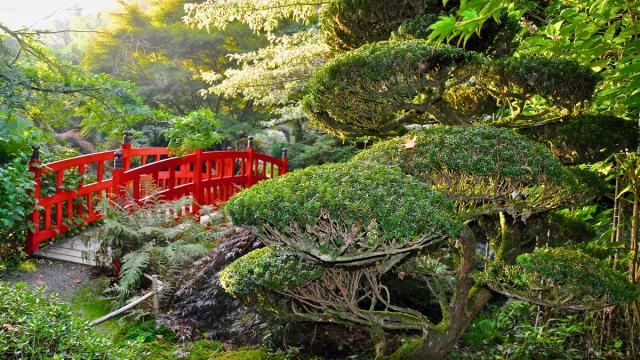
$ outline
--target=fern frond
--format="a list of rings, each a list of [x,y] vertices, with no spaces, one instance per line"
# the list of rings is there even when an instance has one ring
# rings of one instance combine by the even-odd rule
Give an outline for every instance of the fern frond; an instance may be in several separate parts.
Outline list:
[[[144,271],[149,264],[150,258],[146,247],[141,250],[129,253],[124,256],[122,260],[122,265],[120,273],[120,279],[118,283],[118,297],[121,303],[122,302],[127,299],[133,288],[138,285],[143,275]]]

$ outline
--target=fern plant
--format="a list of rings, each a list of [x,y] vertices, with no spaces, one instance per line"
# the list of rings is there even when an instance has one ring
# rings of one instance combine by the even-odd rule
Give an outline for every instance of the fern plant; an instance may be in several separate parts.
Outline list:
[[[210,223],[201,223],[198,216],[183,211],[191,207],[192,199],[186,197],[176,201],[164,201],[154,198],[142,205],[132,205],[126,208],[120,204],[111,201],[102,203],[104,218],[103,225],[94,232],[89,240],[95,248],[95,260],[99,265],[111,266],[115,259],[121,263],[119,281],[114,287],[119,304],[123,304],[140,284],[145,272],[165,276],[175,270],[180,268],[208,250],[216,238],[216,233]]]

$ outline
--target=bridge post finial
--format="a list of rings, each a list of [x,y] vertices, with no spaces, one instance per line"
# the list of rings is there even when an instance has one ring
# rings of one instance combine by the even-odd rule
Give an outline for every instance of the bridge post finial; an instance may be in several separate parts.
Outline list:
[[[247,145],[248,148],[253,148],[254,144],[254,140],[253,136],[248,136],[248,140]]]
[[[132,140],[133,132],[130,130],[125,130],[124,133],[123,140],[123,144],[131,144]]]
[[[284,159],[288,158],[288,150],[287,148],[283,148],[281,154],[281,158]]]
[[[114,167],[114,169],[123,169],[123,158],[122,160],[123,152],[120,150],[119,150],[115,152]]]
[[[39,153],[40,145],[38,144],[34,144],[30,147],[32,147],[32,151],[31,160],[34,161],[39,161],[40,159],[40,151]]]

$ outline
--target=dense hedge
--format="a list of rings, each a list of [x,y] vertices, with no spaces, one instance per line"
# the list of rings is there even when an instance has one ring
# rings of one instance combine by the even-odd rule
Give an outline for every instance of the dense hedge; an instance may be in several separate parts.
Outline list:
[[[387,136],[397,134],[403,124],[395,124],[394,120],[403,112],[410,112],[414,106],[419,107],[415,99],[421,96],[421,102],[425,103],[453,78],[457,77],[458,71],[465,71],[465,76],[470,76],[468,67],[482,62],[478,54],[447,46],[435,48],[430,46],[423,40],[414,40],[399,42],[380,42],[366,45],[358,49],[338,56],[329,61],[324,67],[315,72],[306,85],[307,94],[302,101],[303,109],[314,125],[341,137],[366,135],[377,136]],[[439,122],[451,123],[451,108],[455,106],[442,99],[432,105],[433,111],[421,111],[411,118],[411,123],[419,123],[432,122],[434,114]]]
[[[636,149],[638,145],[638,124],[634,121],[629,121],[610,115],[581,115],[567,118],[562,121],[542,126],[531,127],[517,130],[523,135],[548,146],[554,154],[565,162],[572,163],[580,163],[600,161],[605,159],[612,154],[627,149]]]
[[[3,325],[0,329],[0,358],[7,359],[132,359],[139,357],[139,349],[131,344],[125,347],[118,347],[111,340],[92,331],[85,322],[75,316],[69,306],[47,296],[42,288],[35,291],[26,289],[26,284],[10,285],[0,281],[0,321]]]
[[[640,296],[640,291],[622,273],[615,271],[605,262],[585,254],[578,250],[562,248],[538,248],[532,253],[526,253],[518,256],[515,265],[496,264],[494,268],[483,276],[482,280],[491,286],[500,288],[529,299],[535,299],[539,298],[552,303],[564,302],[584,306],[601,306],[609,304],[624,304],[632,301]]]
[[[241,192],[230,199],[225,208],[234,224],[259,226],[266,224],[279,232],[325,225],[332,223],[324,236],[317,236],[300,234],[309,245],[322,254],[336,256],[339,248],[349,241],[347,248],[341,250],[341,254],[360,254],[365,249],[378,249],[391,246],[400,247],[426,235],[433,235],[439,237],[455,236],[461,226],[458,218],[454,213],[453,204],[425,185],[395,170],[380,166],[364,165],[356,163],[345,163],[309,167],[289,173],[284,176],[262,182]],[[339,228],[337,238],[327,233]],[[355,238],[347,240],[352,234]]]
[[[399,0],[395,1],[375,0],[334,0],[326,6],[321,17],[321,25],[324,41],[332,48],[336,50],[347,51],[355,49],[365,44],[379,41],[388,40],[392,32],[398,28],[404,21],[412,19],[426,12],[436,14],[443,9],[441,0]]]
[[[404,172],[447,194],[460,203],[479,202],[501,203],[511,201],[525,200],[535,206],[556,206],[564,199],[579,189],[579,185],[572,173],[568,170],[543,146],[515,133],[510,130],[487,126],[457,127],[452,126],[446,127],[437,126],[378,143],[354,157],[353,162],[371,163],[400,168]]]

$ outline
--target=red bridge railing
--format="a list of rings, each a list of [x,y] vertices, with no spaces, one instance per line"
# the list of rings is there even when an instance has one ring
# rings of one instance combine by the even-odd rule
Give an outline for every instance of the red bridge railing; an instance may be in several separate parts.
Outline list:
[[[34,194],[36,205],[30,217],[34,227],[27,240],[26,252],[31,254],[40,248],[40,243],[73,229],[101,219],[102,215],[99,210],[99,202],[106,198],[114,200],[126,198],[139,204],[152,199],[173,200],[192,195],[194,203],[190,211],[196,214],[203,205],[217,206],[226,201],[234,194],[263,180],[281,175],[287,172],[286,148],[280,159],[254,152],[251,136],[246,151],[208,151],[198,150],[180,157],[172,157],[167,148],[132,148],[129,135],[125,137],[121,150],[104,152],[80,156],[47,164],[41,164],[37,148],[30,162],[30,171],[34,173],[35,185]],[[91,177],[91,182],[84,184],[87,177]]]

